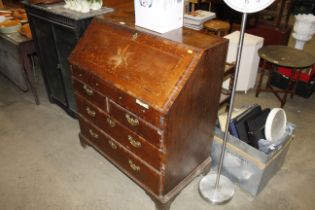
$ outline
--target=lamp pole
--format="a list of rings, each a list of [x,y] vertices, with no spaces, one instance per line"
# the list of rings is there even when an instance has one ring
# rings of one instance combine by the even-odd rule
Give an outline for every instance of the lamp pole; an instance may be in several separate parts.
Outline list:
[[[199,191],[202,197],[208,201],[215,204],[221,204],[229,201],[234,195],[235,190],[234,185],[229,179],[221,174],[228,136],[229,132],[228,133],[228,128],[230,123],[234,105],[236,88],[237,86],[238,77],[240,68],[240,64],[243,46],[244,37],[247,18],[247,13],[243,13],[238,47],[236,61],[236,69],[234,77],[234,80],[229,107],[225,128],[224,138],[221,150],[217,172],[208,175],[202,178],[199,184]]]

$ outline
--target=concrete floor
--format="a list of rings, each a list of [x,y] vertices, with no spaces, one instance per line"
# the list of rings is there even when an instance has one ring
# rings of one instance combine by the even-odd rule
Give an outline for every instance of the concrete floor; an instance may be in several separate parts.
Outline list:
[[[91,148],[84,149],[80,146],[78,138],[79,127],[77,121],[68,116],[58,107],[48,102],[42,82],[38,85],[39,87],[41,105],[36,106],[30,92],[25,93],[21,92],[0,75],[0,210],[125,210],[154,209],[153,203],[143,190]],[[237,187],[234,198],[227,204],[219,206],[211,205],[203,200],[198,193],[198,182],[202,177],[198,177],[180,193],[172,205],[171,210],[204,210],[208,209],[221,210],[225,209],[234,210],[245,209],[252,210],[283,210],[314,209],[315,189],[315,139],[315,113],[314,109],[315,95],[310,98],[306,99],[296,96],[288,101],[285,108],[289,120],[297,125],[296,138],[292,143],[283,166],[275,175],[263,191],[255,199]],[[258,99],[254,97],[253,90],[247,94],[239,93],[236,98],[237,107],[243,104],[257,103],[265,107],[276,107],[280,104],[273,95],[268,93],[262,93]]]

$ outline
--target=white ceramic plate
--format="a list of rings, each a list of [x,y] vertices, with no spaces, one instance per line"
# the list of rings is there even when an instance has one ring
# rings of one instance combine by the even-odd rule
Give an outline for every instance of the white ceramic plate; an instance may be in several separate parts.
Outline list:
[[[0,9],[0,15],[1,13],[4,14],[11,14],[13,12],[10,10]]]
[[[273,108],[270,112],[267,118],[265,126],[265,134],[266,140],[270,141],[274,141],[277,140],[284,135],[286,126],[287,120],[286,114],[284,110],[280,108]]]
[[[14,33],[18,31],[21,27],[21,26],[20,22],[19,24],[13,26],[5,27],[0,27],[0,32],[5,34]]]

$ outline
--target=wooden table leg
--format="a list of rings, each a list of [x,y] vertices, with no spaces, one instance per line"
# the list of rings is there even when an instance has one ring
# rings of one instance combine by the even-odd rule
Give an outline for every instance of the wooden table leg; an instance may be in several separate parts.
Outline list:
[[[287,89],[285,91],[284,96],[281,101],[281,107],[282,109],[285,105],[287,98],[288,94],[292,94],[291,95],[292,98],[295,90],[295,85],[297,80],[294,79],[294,74],[295,76],[296,69],[291,69],[291,73],[289,77],[289,83]],[[299,80],[299,75],[298,78]]]
[[[195,11],[195,4],[193,3],[191,3],[191,10],[192,12]]]
[[[291,88],[292,90],[292,81],[289,81],[288,87],[285,91],[284,95],[280,102],[281,102],[281,106],[280,106],[282,109],[285,105],[287,97],[290,91]]]
[[[261,68],[260,76],[258,85],[256,91],[256,97],[258,97],[261,90],[261,87],[262,83],[266,68],[267,64],[267,61],[263,60],[263,64]]]
[[[291,99],[292,99],[296,91],[297,83],[300,81],[302,72],[301,70],[293,70],[293,69],[291,70],[297,72],[297,77],[295,81],[294,86],[291,93]],[[295,73],[294,74],[295,76]]]
[[[271,65],[271,70],[268,70],[268,76],[266,84],[265,89],[269,89],[271,85],[271,82],[272,72],[276,71],[277,66],[273,65]]]
[[[33,67],[31,57],[35,52],[33,42],[27,42],[29,43],[22,44],[18,47],[20,47],[20,54],[26,77],[26,80],[34,97],[35,101],[35,102],[38,106],[40,104],[37,91],[36,88],[36,84],[33,72]]]

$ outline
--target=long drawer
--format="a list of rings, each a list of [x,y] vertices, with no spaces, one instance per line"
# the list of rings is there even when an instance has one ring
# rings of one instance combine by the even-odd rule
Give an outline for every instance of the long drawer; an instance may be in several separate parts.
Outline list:
[[[162,158],[163,157],[162,153],[158,148],[153,146],[150,142],[133,132],[128,129],[112,117],[107,114],[98,108],[94,105],[90,103],[83,97],[78,94],[76,94],[77,103],[78,107],[78,113],[85,118],[101,129],[107,134],[123,145],[126,148],[131,151],[139,157],[154,167],[158,170],[164,169]]]
[[[143,162],[143,161],[135,156],[124,148],[118,143],[113,139],[85,120],[81,117],[79,117],[79,120],[81,131],[80,137],[82,138],[112,162],[135,181],[143,187],[147,189],[156,194],[160,194],[162,189],[159,187],[163,180],[163,176],[157,171]]]

